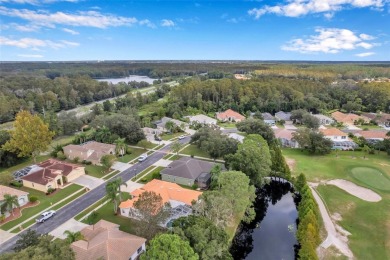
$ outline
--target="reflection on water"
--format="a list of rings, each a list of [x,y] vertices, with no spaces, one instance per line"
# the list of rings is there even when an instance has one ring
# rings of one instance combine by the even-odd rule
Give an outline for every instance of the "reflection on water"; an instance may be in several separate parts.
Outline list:
[[[281,183],[273,181],[257,191],[257,197],[255,203],[256,219],[248,224],[242,223],[239,228],[233,241],[232,246],[230,251],[235,259],[248,259],[252,260],[265,259],[295,259],[295,255],[294,246],[298,243],[295,237],[296,227],[296,222],[298,215],[292,194],[290,185],[287,183]]]
[[[99,81],[103,81],[108,82],[114,84],[116,84],[120,82],[124,82],[127,83],[131,81],[141,82],[142,81],[146,82],[150,84],[153,84],[153,81],[157,79],[153,79],[146,76],[132,75],[128,76],[130,77],[118,78],[112,78],[96,79]]]

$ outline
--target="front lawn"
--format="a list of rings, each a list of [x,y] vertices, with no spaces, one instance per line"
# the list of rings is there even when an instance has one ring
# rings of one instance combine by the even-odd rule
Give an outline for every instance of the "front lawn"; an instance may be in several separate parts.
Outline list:
[[[118,161],[120,162],[127,163],[133,160],[138,157],[142,154],[146,152],[146,150],[139,148],[131,148],[132,152],[131,154],[127,154],[122,157],[120,156],[118,157]]]
[[[160,136],[162,140],[166,140],[165,141],[169,140],[173,138],[176,138],[182,135],[186,135],[186,133],[184,132],[178,132],[176,133],[165,133]]]
[[[155,179],[156,176],[153,176],[158,174],[160,173],[161,170],[165,169],[165,167],[160,167],[162,166],[158,167],[149,173],[145,176],[144,175],[140,181],[140,183],[147,183],[154,179]],[[161,179],[161,174],[160,177],[159,179]]]
[[[236,128],[236,123],[232,122],[218,122],[217,125],[225,129],[230,129],[228,128],[232,129],[230,128]]]
[[[22,222],[35,215],[39,214],[40,212],[45,210],[52,205],[69,196],[82,189],[83,187],[75,184],[71,184],[71,185],[65,188],[66,189],[61,189],[53,194],[48,196],[44,193],[36,190],[24,187],[19,189],[29,193],[29,196],[36,196],[40,203],[34,207],[28,208],[23,209],[21,217],[5,224],[0,227],[0,228],[4,230],[8,230],[18,225]]]
[[[85,169],[86,174],[97,178],[101,178],[106,175],[109,171],[104,168],[106,167],[95,165],[87,165],[86,164]]]
[[[179,152],[182,154],[184,154],[196,156],[208,158],[210,158],[210,157],[207,152],[205,152],[203,151],[194,144],[191,144],[185,148],[185,149]]]

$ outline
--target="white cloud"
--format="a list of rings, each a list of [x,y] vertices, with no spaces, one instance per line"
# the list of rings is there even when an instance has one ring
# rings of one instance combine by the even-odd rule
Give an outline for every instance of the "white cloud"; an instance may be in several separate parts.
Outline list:
[[[161,26],[166,27],[174,27],[175,25],[175,24],[172,20],[164,19],[162,20],[161,21]]]
[[[61,29],[65,32],[69,33],[73,35],[78,35],[79,33],[79,32],[66,28]]]
[[[374,39],[374,37],[366,34],[362,34],[358,35],[351,31],[346,29],[330,28],[319,28],[315,30],[318,34],[307,37],[303,39],[301,38],[296,39],[289,41],[286,45],[282,46],[282,50],[290,51],[294,51],[302,53],[337,53],[344,50],[352,50],[358,48],[370,49],[377,44],[366,42],[370,40]]]
[[[54,49],[58,49],[67,47],[72,46],[77,46],[80,44],[79,43],[63,40],[56,42],[49,40],[44,40],[33,38],[29,38],[13,39],[1,36],[0,37],[0,45],[11,46],[19,48],[27,49],[28,48],[34,50],[39,50],[39,48],[45,47]]]
[[[364,57],[371,56],[375,54],[375,52],[364,52],[366,53],[361,53],[354,55],[360,57]]]
[[[39,30],[40,28],[39,26],[32,24],[21,25],[16,23],[10,23],[8,24],[2,24],[0,29],[3,30],[15,30],[23,32],[34,32]]]
[[[41,58],[45,57],[43,55],[35,54],[18,54],[17,56],[25,58]]]
[[[12,9],[4,7],[0,7],[0,15],[8,16],[13,17],[17,17],[28,21],[37,25],[49,27],[55,27],[56,24],[76,26],[84,26],[89,27],[102,28],[124,26],[128,26],[133,25],[138,23],[137,19],[133,17],[126,17],[111,15],[106,15],[99,13],[101,12],[93,11],[79,12],[75,14],[60,12],[51,13],[44,11],[36,11],[24,9]]]
[[[147,19],[146,19],[139,21],[140,26],[141,25],[144,25],[151,28],[156,28],[156,25],[149,20]]]
[[[24,4],[37,5],[44,4],[48,4],[58,2],[71,2],[75,3],[79,1],[77,0],[0,0],[0,3],[7,3]]]
[[[298,17],[306,15],[312,13],[324,13],[325,17],[329,19],[333,16],[334,12],[339,11],[345,8],[365,8],[370,7],[379,10],[383,7],[387,0],[286,0],[286,3],[273,6],[266,5],[260,8],[254,8],[248,11],[248,14],[253,16],[257,19],[264,15],[268,13],[280,15],[290,17]]]

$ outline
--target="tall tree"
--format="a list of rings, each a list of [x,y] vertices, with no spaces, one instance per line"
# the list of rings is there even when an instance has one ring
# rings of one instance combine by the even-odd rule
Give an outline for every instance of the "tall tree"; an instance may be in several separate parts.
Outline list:
[[[332,141],[324,137],[322,133],[321,132],[317,132],[306,128],[301,128],[296,131],[293,135],[293,139],[298,142],[299,146],[309,151],[309,153],[313,154],[317,153],[321,154],[325,154],[330,153],[333,145]]]
[[[177,219],[173,223],[173,233],[179,236],[183,239],[189,241],[190,245],[199,256],[203,260],[213,259],[220,260],[227,260],[232,259],[229,250],[229,238],[227,234],[223,228],[215,226],[211,221],[203,217],[191,215]]]
[[[100,142],[107,143],[109,140],[111,136],[111,132],[109,128],[107,126],[103,126],[103,127],[97,129],[95,135],[96,133],[96,140]]]
[[[178,141],[176,141],[172,143],[170,147],[171,147],[171,151],[177,154],[178,154],[181,149],[183,148],[183,144]]]
[[[168,121],[167,123],[166,121],[165,128],[168,132],[173,132],[174,126],[175,128],[175,123],[172,121]]]
[[[147,251],[140,256],[140,260],[166,260],[170,259],[191,260],[198,260],[199,258],[198,254],[194,252],[190,245],[188,241],[182,240],[178,235],[172,234],[160,234],[151,240]]]
[[[319,128],[320,124],[320,120],[316,117],[308,113],[303,116],[302,121],[303,124],[310,129],[314,129],[315,130]]]
[[[119,177],[112,180],[113,185],[117,188],[116,189],[119,194],[119,200],[122,201],[121,187],[122,185],[127,187],[127,183],[123,181],[121,177]]]
[[[34,246],[38,244],[39,242],[39,238],[42,236],[34,230],[30,229],[28,229],[25,233],[21,233],[19,236],[19,238],[16,242],[15,244],[14,251],[18,252],[28,247]]]
[[[262,120],[258,119],[247,119],[236,124],[238,130],[242,132],[244,132],[248,134],[257,134],[262,136],[267,142],[269,145],[275,138],[273,130]]]
[[[271,157],[268,145],[264,138],[259,135],[251,134],[244,139],[243,143],[238,146],[238,150],[234,155],[230,155],[226,156],[225,161],[227,167],[233,170],[241,171],[248,175],[250,179],[252,184],[256,186],[261,186],[264,177],[269,175],[271,171]]]
[[[118,203],[117,188],[115,183],[111,181],[107,183],[105,189],[106,189],[106,193],[105,197],[112,202],[113,202],[114,208],[114,214],[116,214],[118,209]]]
[[[144,191],[146,192],[141,193],[137,200],[133,203],[134,210],[130,211],[130,215],[140,219],[143,223],[142,225],[138,225],[137,228],[138,228],[137,233],[144,236],[149,239],[153,237],[160,229],[158,225],[166,221],[170,214],[170,208],[169,203],[165,203],[160,195],[154,192]]]
[[[114,142],[115,144],[115,151],[116,153],[121,155],[123,158],[123,156],[125,153],[127,149],[127,144],[125,142],[125,138],[119,138]]]
[[[84,238],[84,237],[80,231],[75,232],[69,231],[71,230],[67,230],[62,234],[66,235],[66,239],[68,242],[70,244],[74,242],[79,240],[83,240]]]
[[[107,155],[102,156],[100,161],[101,163],[107,170],[110,169],[114,162],[115,162],[116,158],[115,156],[111,154],[107,154]]]
[[[15,195],[5,194],[3,195],[4,199],[4,203],[6,208],[11,212],[12,216],[14,215],[14,208],[16,207],[20,207],[18,200],[18,197]]]
[[[271,159],[272,163],[271,168],[271,176],[277,177],[281,177],[289,181],[291,177],[291,173],[289,167],[286,162],[285,158],[283,156],[280,148],[278,143],[275,141],[271,143],[270,147]]]
[[[11,133],[11,138],[8,142],[4,144],[3,149],[13,152],[17,152],[19,157],[30,156],[32,157],[34,162],[36,162],[36,157],[42,152],[46,151],[48,148],[54,135],[54,132],[51,132],[48,127],[42,120],[39,116],[35,115],[31,115],[31,113],[27,111],[22,111],[17,114],[16,119],[14,123],[14,129]]]

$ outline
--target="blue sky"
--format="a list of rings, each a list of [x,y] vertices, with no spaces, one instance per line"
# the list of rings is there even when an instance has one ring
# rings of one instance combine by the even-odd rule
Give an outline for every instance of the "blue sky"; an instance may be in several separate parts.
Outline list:
[[[249,0],[235,1],[193,1],[179,0],[175,1],[129,0],[0,0],[0,60],[5,61],[116,60],[296,60],[351,61],[390,61],[390,0],[307,0],[253,1]]]

